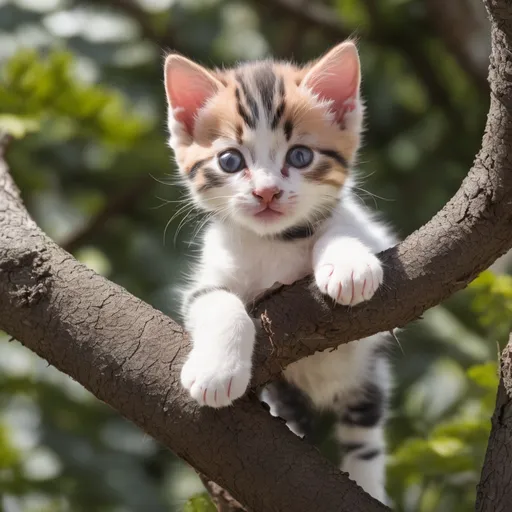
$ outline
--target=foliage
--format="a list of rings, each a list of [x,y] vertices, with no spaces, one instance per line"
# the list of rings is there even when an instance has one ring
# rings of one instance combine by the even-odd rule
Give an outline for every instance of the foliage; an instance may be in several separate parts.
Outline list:
[[[216,507],[212,503],[207,494],[201,494],[191,498],[186,504],[184,508],[184,512],[216,512]]]
[[[497,341],[502,342],[507,340],[512,329],[512,277],[508,275],[497,275],[489,271],[485,271],[471,284],[471,288],[475,293],[475,298],[472,304],[472,309],[478,316],[480,322],[485,329],[488,337]]]
[[[494,409],[495,398],[498,380],[496,363],[488,363],[471,367],[466,371],[467,389],[464,397],[446,417],[440,417],[437,425],[421,436],[412,436],[403,441],[395,450],[390,459],[388,470],[390,491],[395,498],[402,501],[403,508],[423,512],[446,510],[460,511],[471,510],[475,502],[477,484],[490,430],[490,418]]]
[[[51,116],[54,122],[46,124],[58,131],[64,132],[69,139],[78,135],[99,138],[105,143],[113,143],[131,145],[144,132],[144,124],[140,118],[128,112],[118,92],[109,90],[97,85],[86,85],[72,77],[71,70],[73,58],[72,54],[61,52],[53,52],[45,59],[34,51],[21,51],[8,61],[4,67],[0,91],[0,106],[10,114],[0,115],[0,128],[16,136],[23,136],[26,132],[36,130],[44,119]]]
[[[177,310],[175,289],[194,250],[198,218],[181,197],[166,142],[164,99],[161,74],[162,48],[170,47],[212,66],[271,54],[303,61],[316,57],[340,37],[280,10],[264,8],[275,2],[137,0],[118,2],[87,0],[0,0],[0,129],[20,138],[9,148],[9,164],[29,210],[39,225],[83,262],[172,316]],[[466,173],[479,146],[488,103],[487,96],[447,50],[423,0],[383,2],[332,0],[318,3],[329,9],[348,33],[359,32],[368,126],[360,161],[358,190],[361,200],[383,212],[404,236],[429,219],[450,197]],[[203,492],[195,473],[71,381],[4,336],[0,336],[0,505],[2,511],[147,512],[213,510]],[[485,272],[465,291],[424,315],[424,319],[398,334],[400,342],[390,354],[397,377],[388,432],[390,451],[388,492],[398,512],[465,512],[473,509],[474,491],[485,447],[496,386],[497,341],[503,344],[511,328],[512,286],[509,276]],[[327,457],[338,456],[327,434],[328,424],[317,439]],[[474,37],[471,44],[485,49],[486,42]]]
[[[461,377],[463,391],[459,399],[434,417],[429,418],[428,409],[423,414],[424,418],[416,417],[417,433],[400,442],[393,453],[389,465],[389,488],[393,497],[401,502],[403,509],[424,512],[447,510],[462,511],[471,510],[475,503],[476,490],[490,429],[490,419],[493,413],[498,382],[498,349],[494,361],[469,366]],[[490,271],[485,271],[469,286],[472,298],[470,307],[477,315],[478,321],[490,340],[505,342],[512,328],[511,316],[512,308],[512,279],[507,275],[498,275]],[[428,419],[426,426],[421,423],[421,419]]]

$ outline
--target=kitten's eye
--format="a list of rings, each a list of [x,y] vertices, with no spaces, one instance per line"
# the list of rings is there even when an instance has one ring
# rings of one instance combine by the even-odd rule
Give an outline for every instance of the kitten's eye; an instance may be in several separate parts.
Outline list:
[[[290,149],[287,153],[286,158],[286,163],[291,166],[299,169],[304,168],[310,165],[313,159],[313,151],[305,146],[295,146]]]
[[[218,160],[219,164],[223,171],[229,173],[233,173],[237,172],[241,170],[245,167],[245,163],[244,159],[242,155],[239,151],[232,149],[225,151],[218,156]]]

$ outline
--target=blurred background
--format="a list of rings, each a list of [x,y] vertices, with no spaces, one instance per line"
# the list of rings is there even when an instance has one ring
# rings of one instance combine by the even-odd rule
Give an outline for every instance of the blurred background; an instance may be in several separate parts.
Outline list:
[[[54,239],[84,263],[171,316],[177,308],[174,286],[185,268],[201,219],[182,202],[166,140],[162,63],[165,52],[174,49],[209,66],[272,55],[301,62],[315,57],[348,36],[358,36],[363,68],[363,91],[367,107],[367,134],[360,161],[360,200],[382,212],[403,238],[424,223],[452,196],[467,172],[480,145],[488,106],[487,70],[490,41],[486,11],[479,0],[19,0],[0,0],[0,129],[17,137],[8,154],[11,170],[34,220]],[[5,512],[156,512],[212,510],[193,471],[79,386],[0,332],[0,511]],[[490,426],[497,380],[496,374],[499,346],[507,339],[512,317],[512,280],[507,274],[511,257],[506,256],[468,288],[399,333],[391,357],[397,376],[388,433],[390,454],[388,491],[398,512],[459,512],[471,511]],[[317,439],[327,456],[336,458],[327,428],[322,428]]]

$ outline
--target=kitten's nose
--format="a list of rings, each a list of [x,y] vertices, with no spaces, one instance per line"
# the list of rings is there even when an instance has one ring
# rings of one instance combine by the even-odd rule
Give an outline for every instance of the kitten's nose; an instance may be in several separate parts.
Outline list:
[[[254,189],[252,192],[253,196],[257,198],[261,202],[269,204],[275,199],[279,199],[284,192],[277,187],[265,187],[267,188]]]

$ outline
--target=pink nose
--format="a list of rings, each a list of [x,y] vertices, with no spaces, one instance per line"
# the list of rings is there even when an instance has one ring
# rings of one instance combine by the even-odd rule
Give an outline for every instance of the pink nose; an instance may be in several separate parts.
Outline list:
[[[282,195],[283,191],[276,187],[268,187],[266,188],[256,189],[252,191],[253,196],[256,197],[259,201],[267,204],[271,203],[275,199],[279,199]]]

